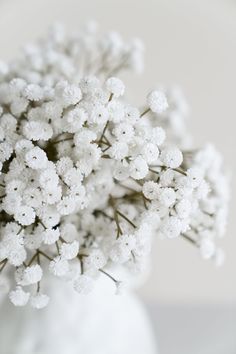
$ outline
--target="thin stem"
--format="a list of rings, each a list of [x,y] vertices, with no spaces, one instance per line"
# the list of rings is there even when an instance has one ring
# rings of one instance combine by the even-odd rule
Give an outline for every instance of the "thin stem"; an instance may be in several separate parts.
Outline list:
[[[2,262],[2,265],[0,269],[0,274],[2,272],[6,265],[8,260],[6,259],[4,260],[0,263],[1,264]]]
[[[185,234],[181,234],[182,237],[188,241],[196,246],[197,246],[196,241],[189,236],[190,235]]]
[[[24,228],[22,225],[20,229],[17,234],[18,236]]]
[[[52,146],[53,145],[63,142],[73,140],[73,137],[68,138],[70,137],[56,141],[52,142]]]
[[[134,189],[128,186],[121,184],[123,183],[117,182],[116,182],[119,186],[128,190],[132,192],[139,192]]]
[[[129,177],[140,186],[143,187],[143,185],[141,181],[139,180],[133,179],[135,178]]]
[[[50,257],[42,251],[41,250],[37,251],[39,252],[39,254],[43,256],[50,261],[51,261],[54,259]]]
[[[99,142],[102,142],[103,138],[105,135],[105,133],[108,127],[109,123],[109,121],[107,121],[102,132],[101,136],[99,140]]]
[[[120,235],[124,234],[123,233],[123,232],[120,226],[119,222],[118,215],[115,204],[114,200],[112,196],[110,196],[110,203],[113,209],[114,215],[114,220],[116,224],[117,228],[117,234],[116,238],[118,239]]]
[[[102,152],[105,153],[109,148],[110,150],[110,146],[107,146]],[[103,155],[105,156],[110,156],[108,155]],[[105,157],[107,158],[109,157]]]
[[[156,171],[151,168],[149,168],[150,173],[151,172],[159,175],[161,173],[158,171]]]
[[[109,144],[110,147],[111,145],[111,144],[107,137],[106,138],[105,134],[103,138],[106,140],[107,144]]]
[[[119,281],[116,279],[111,275],[102,269],[99,269],[99,271],[108,277],[114,282],[116,283]]]
[[[148,209],[147,205],[147,201],[143,193],[142,192],[142,197],[144,206],[146,210]]]
[[[141,118],[145,115],[150,112],[150,108],[145,109],[141,114],[140,117]]]
[[[173,171],[175,171],[185,176],[187,176],[187,173],[183,170],[180,168],[173,168]]]
[[[135,228],[137,228],[137,226],[128,218],[122,213],[118,210],[116,210],[117,214],[124,219]]]
[[[109,103],[111,101],[113,97],[113,93],[111,93],[108,101]]]
[[[98,213],[111,220],[112,222],[114,220],[111,216],[107,215],[104,211],[100,210],[95,210],[94,212],[95,214]]]
[[[40,291],[40,282],[38,282],[37,285],[37,293],[41,292]]]
[[[185,171],[181,168],[169,168],[169,169],[179,173],[185,176],[187,176],[187,172]],[[151,167],[156,167],[164,169],[168,169],[167,168],[166,166],[158,165],[157,166],[153,166]],[[157,174],[160,173],[156,171],[151,168],[149,168],[150,171]]]
[[[56,240],[56,245],[58,256],[60,254],[60,250],[58,242]]]
[[[27,266],[29,267],[34,261],[38,256],[38,250],[32,257],[29,262]]]
[[[62,243],[67,243],[67,241],[63,238],[60,236],[59,238]]]
[[[38,222],[44,227],[45,230],[46,228],[46,227],[43,222],[39,219],[38,218]]]

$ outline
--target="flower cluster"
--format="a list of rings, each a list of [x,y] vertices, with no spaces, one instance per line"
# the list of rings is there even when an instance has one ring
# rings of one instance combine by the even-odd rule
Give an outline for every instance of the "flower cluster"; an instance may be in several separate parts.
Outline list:
[[[86,294],[92,290],[96,279],[101,274],[113,280],[119,292],[122,284],[109,273],[112,266],[121,265],[135,272],[141,270],[150,251],[152,238],[156,235],[170,239],[178,237],[189,240],[198,246],[204,258],[217,258],[218,264],[223,259],[222,252],[214,245],[214,239],[223,233],[227,208],[227,184],[222,172],[221,162],[213,148],[185,151],[162,127],[158,118],[170,115],[171,103],[163,90],[154,90],[148,94],[145,107],[142,111],[124,100],[125,84],[113,75],[123,69],[135,69],[139,66],[143,49],[137,40],[127,45],[115,32],[101,37],[95,33],[95,27],[91,26],[78,35],[69,37],[60,27],[53,31],[48,39],[27,47],[25,54],[21,59],[12,63],[0,65],[0,273],[6,268],[15,268],[14,278],[17,286],[9,292],[9,298],[14,305],[23,306],[28,303],[39,310],[47,305],[50,298],[42,290],[42,282],[47,272],[70,282],[77,292]],[[1,279],[0,290],[9,288],[6,277]]]

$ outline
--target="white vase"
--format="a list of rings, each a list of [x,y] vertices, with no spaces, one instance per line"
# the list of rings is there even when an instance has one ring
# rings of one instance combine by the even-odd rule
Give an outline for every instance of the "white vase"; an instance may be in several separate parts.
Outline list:
[[[10,304],[8,299],[4,300],[0,307],[0,354],[133,354],[157,354],[155,339],[145,309],[142,304],[130,290],[123,295],[114,295],[114,286],[106,277],[101,277],[97,282],[95,289],[91,294],[85,296],[77,294],[73,289],[57,280],[52,281],[49,290],[51,298],[48,307],[42,310],[36,310],[29,307],[17,308]]]

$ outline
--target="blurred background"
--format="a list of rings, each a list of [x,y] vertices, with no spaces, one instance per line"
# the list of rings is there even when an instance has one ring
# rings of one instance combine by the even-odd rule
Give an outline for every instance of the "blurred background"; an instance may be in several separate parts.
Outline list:
[[[63,22],[71,29],[75,29],[88,20],[92,19],[98,22],[102,30],[117,30],[127,39],[131,37],[140,37],[144,42],[146,51],[144,72],[139,77],[127,76],[127,92],[131,101],[141,106],[145,99],[146,93],[157,84],[177,84],[182,87],[191,108],[191,115],[188,123],[198,145],[211,140],[224,155],[226,168],[234,173],[236,161],[235,155],[236,107],[235,87],[236,83],[236,0],[231,0],[71,0],[0,0],[0,59],[9,59],[15,56],[25,42],[43,35],[51,23],[57,21]],[[236,180],[232,178],[232,196],[228,232],[221,244],[227,255],[225,266],[217,270],[213,264],[202,260],[195,249],[183,240],[161,241],[156,243],[153,252],[153,259],[151,275],[138,291],[149,309],[159,341],[161,354],[236,354],[236,281],[235,277],[236,263],[236,239],[235,235],[236,223],[234,212],[236,205]]]

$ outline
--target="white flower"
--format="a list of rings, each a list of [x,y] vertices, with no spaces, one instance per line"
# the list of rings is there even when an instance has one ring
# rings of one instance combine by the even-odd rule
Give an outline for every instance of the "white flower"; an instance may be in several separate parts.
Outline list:
[[[110,259],[115,263],[122,264],[128,261],[131,255],[128,247],[124,247],[120,242],[116,242],[111,249],[109,255]]]
[[[129,142],[132,138],[134,134],[134,129],[132,125],[130,124],[124,123],[120,123],[113,129],[113,133],[119,141],[122,141]]]
[[[82,97],[82,95],[81,91],[79,87],[73,84],[69,84],[65,82],[61,82],[56,85],[56,91],[58,94],[60,102],[66,107],[70,105],[74,105],[80,101]]]
[[[35,169],[41,169],[46,168],[48,160],[47,161],[47,156],[45,152],[37,146],[33,148],[26,153],[25,158],[26,163],[30,168]]]
[[[67,171],[73,167],[73,161],[68,157],[63,157],[59,159],[56,164],[57,171],[59,175],[64,175]]]
[[[179,236],[182,230],[182,224],[180,219],[174,216],[171,216],[164,222],[161,228],[161,232],[165,237],[170,238],[175,238]]]
[[[45,244],[49,245],[53,244],[57,241],[59,240],[60,234],[59,228],[49,229],[50,228],[46,229],[42,232],[42,239]]]
[[[182,164],[183,158],[182,152],[176,147],[165,147],[161,152],[160,158],[164,165],[171,168],[176,168],[180,166]]]
[[[106,89],[117,98],[121,96],[123,96],[125,90],[125,86],[123,82],[119,79],[114,77],[112,77],[108,79],[105,84],[106,85]]]
[[[29,102],[28,101],[28,100],[22,97],[18,97],[20,98],[14,98],[16,99],[12,102],[11,103],[10,107],[11,113],[15,116],[19,117],[22,113],[26,111]]]
[[[65,125],[65,131],[69,132],[70,133],[74,133],[78,131],[83,125],[88,118],[88,116],[84,109],[81,108],[77,106],[69,111],[64,115]]]
[[[35,295],[30,297],[30,303],[31,307],[35,308],[36,309],[42,309],[46,307],[48,305],[49,301],[49,297],[47,295],[39,293],[38,293]]]
[[[32,149],[34,147],[33,143],[29,140],[25,139],[20,139],[22,140],[18,140],[15,146],[15,150],[17,154],[22,154],[24,155],[27,151]]]
[[[175,205],[175,209],[177,213],[180,218],[187,218],[190,214],[192,210],[191,203],[188,199],[182,199]]]
[[[225,232],[230,194],[220,154],[210,144],[200,149],[194,149],[185,122],[188,111],[181,95],[177,89],[154,90],[148,96],[145,111],[141,115],[138,108],[129,104],[123,96],[125,87],[120,78],[106,77],[114,71],[118,74],[123,70],[138,70],[142,65],[143,45],[136,39],[127,43],[115,32],[98,36],[93,26],[82,30],[78,35],[70,35],[60,26],[56,26],[50,33],[49,37],[27,47],[20,60],[15,60],[13,65],[0,64],[0,258],[1,268],[0,273],[19,286],[27,286],[29,293],[19,287],[10,293],[11,301],[17,305],[25,305],[30,298],[30,305],[37,309],[45,307],[49,300],[48,296],[40,293],[39,282],[47,280],[47,271],[72,283],[77,292],[85,294],[92,290],[95,280],[102,271],[109,278],[103,269],[121,264],[124,269],[133,272],[142,271],[151,251],[152,239],[157,235],[161,238],[174,238],[181,235],[192,239],[205,259],[211,258],[216,264],[221,264],[224,257],[216,242]],[[82,62],[84,57],[89,58],[88,64]],[[113,278],[118,289],[121,284]],[[95,72],[97,77],[86,75]],[[81,63],[84,72],[81,78]]]
[[[78,255],[79,247],[79,243],[78,241],[74,241],[71,243],[63,243],[60,248],[60,253],[64,259],[70,260],[74,258]]]
[[[79,169],[73,167],[69,169],[65,172],[64,177],[65,178],[63,178],[66,184],[71,187],[72,186],[80,184],[80,183],[82,180],[82,175]]]
[[[151,110],[152,111],[156,113],[163,113],[168,107],[167,99],[165,93],[159,90],[153,90],[155,91],[151,91],[147,97],[147,103]]]
[[[24,181],[23,183],[21,180],[14,179],[8,183],[5,190],[6,190],[6,193],[9,194],[13,193],[20,194],[24,191],[25,187]]]
[[[37,264],[35,265],[30,266],[26,268],[25,268],[23,276],[23,284],[21,285],[29,285],[34,284],[40,281],[42,277],[43,273],[41,266]]]
[[[66,274],[69,270],[69,265],[68,261],[61,256],[58,256],[52,260],[49,265],[49,268],[50,272],[56,276],[60,277],[66,275]]]
[[[176,199],[176,195],[175,191],[171,188],[162,188],[159,193],[159,198],[160,203],[167,207],[169,207],[174,204],[174,203]]]
[[[106,258],[101,250],[97,249],[98,250],[92,250],[92,251],[87,258],[86,256],[84,263],[87,267],[91,267],[91,266],[96,268],[99,269],[104,267],[106,263]]]
[[[50,168],[48,168],[46,169],[40,173],[39,177],[39,181],[41,186],[42,187],[47,190],[54,189],[57,185],[59,181],[58,175],[57,175],[56,171]]]
[[[213,241],[211,239],[207,238],[206,239],[202,239],[200,242],[200,252],[201,256],[205,259],[208,259],[212,257],[215,253],[215,245]]]
[[[24,89],[23,94],[28,100],[33,101],[38,101],[42,99],[44,94],[43,89],[39,85],[35,84],[28,84]]]
[[[166,134],[163,128],[159,127],[154,127],[153,129],[152,127],[151,134],[151,142],[159,146],[162,145],[166,138]]]
[[[117,164],[113,172],[113,176],[116,180],[121,181],[122,181],[126,180],[129,176],[129,168],[120,163],[121,164]]]
[[[199,186],[203,180],[203,172],[200,168],[194,167],[193,167],[189,169],[188,168],[187,173],[188,179],[190,180],[191,186],[195,188]]]
[[[0,142],[0,162],[3,162],[10,158],[11,154],[12,154],[13,150],[12,146],[6,142],[2,142],[1,144]]]
[[[94,286],[94,282],[92,278],[86,275],[82,274],[75,280],[73,284],[75,291],[79,293],[79,294],[86,295],[92,292]]]
[[[108,151],[109,155],[116,160],[121,160],[125,158],[128,154],[129,149],[128,146],[125,142],[115,142]]]
[[[109,120],[110,120],[115,123],[117,123],[121,122],[124,118],[125,113],[124,111],[124,107],[119,101],[115,99],[108,103],[107,107],[109,115]]]
[[[25,248],[21,246],[18,246],[14,248],[16,249],[10,251],[8,255],[8,262],[12,265],[16,267],[21,266],[26,259],[27,258],[27,254]]]
[[[135,159],[136,160],[131,161],[130,166],[130,176],[133,178],[138,180],[143,178],[147,175],[149,170],[148,167],[147,162],[140,156]]]
[[[143,186],[143,193],[146,198],[151,200],[159,198],[158,197],[160,192],[160,188],[158,184],[159,183],[157,183],[153,181],[147,181],[149,182],[145,182]]]
[[[9,295],[10,301],[16,306],[25,306],[29,300],[30,294],[31,293],[25,292],[20,286],[16,288],[16,290],[10,292]]]
[[[98,78],[92,76],[88,76],[83,78],[82,78],[80,82],[80,87],[83,93],[90,93],[97,89],[99,86],[99,82]]]
[[[68,215],[74,212],[76,207],[76,199],[72,197],[63,197],[63,199],[58,203],[57,208],[57,209],[61,215]]]
[[[69,222],[68,222],[64,224],[60,227],[60,229],[62,238],[68,242],[71,242],[75,240],[78,235],[78,232],[75,225]]]
[[[20,206],[16,211],[14,215],[16,221],[18,221],[21,225],[25,225],[25,226],[29,225],[33,223],[35,219],[35,213],[32,207],[28,206]]]
[[[150,164],[155,163],[157,161],[159,154],[159,150],[157,146],[155,144],[151,143],[146,143],[142,150],[142,155],[149,165]]]
[[[34,141],[43,140],[47,141],[48,140],[52,137],[53,133],[52,127],[47,123],[45,122],[33,121],[29,121],[28,123],[27,121],[23,128],[23,132],[26,138]]]

